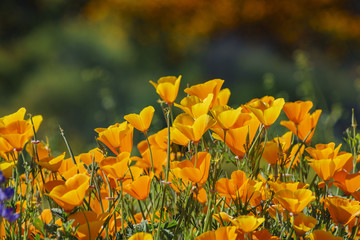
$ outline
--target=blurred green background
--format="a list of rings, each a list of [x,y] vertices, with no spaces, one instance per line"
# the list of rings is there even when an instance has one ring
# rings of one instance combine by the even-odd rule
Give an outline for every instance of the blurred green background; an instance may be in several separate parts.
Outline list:
[[[0,5],[0,106],[1,116],[11,113],[24,105],[30,113],[43,115],[44,121],[40,129],[41,139],[49,138],[51,147],[64,145],[58,129],[59,124],[64,130],[76,155],[87,151],[96,144],[94,128],[107,126],[122,121],[124,115],[138,111],[149,105],[156,106],[157,115],[154,120],[152,130],[157,131],[164,126],[160,109],[156,101],[158,97],[148,81],[167,75],[183,75],[178,103],[184,95],[182,91],[186,86],[203,82],[215,78],[225,79],[224,87],[229,87],[232,93],[229,104],[234,107],[247,102],[253,98],[268,95],[283,97],[288,101],[303,100],[312,100],[317,108],[323,109],[315,142],[341,141],[343,131],[350,126],[351,108],[355,108],[355,115],[359,120],[360,86],[360,2],[356,0],[276,0],[272,1],[260,0],[121,0],[80,0],[76,1],[56,0],[1,0]]]

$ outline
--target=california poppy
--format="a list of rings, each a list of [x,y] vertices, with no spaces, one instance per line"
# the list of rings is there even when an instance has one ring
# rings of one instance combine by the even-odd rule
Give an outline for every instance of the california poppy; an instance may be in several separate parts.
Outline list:
[[[275,98],[270,96],[266,96],[260,99],[255,99],[246,104],[245,107],[249,109],[258,119],[265,127],[268,127],[272,125],[277,119],[285,103],[285,102],[283,98],[273,99]]]
[[[336,196],[332,196],[334,197],[326,197],[325,199],[324,206],[329,210],[332,220],[333,218],[334,223],[337,223],[345,225],[349,223],[352,219],[360,214],[360,203],[357,201],[352,200]]]
[[[123,191],[127,193],[133,197],[138,200],[143,200],[147,198],[149,194],[150,190],[151,177],[147,175],[145,175],[139,177],[123,187]]]
[[[314,228],[317,223],[317,221],[314,217],[310,216],[307,216],[301,212],[297,215],[295,216],[293,224],[293,227],[297,236],[303,236],[308,232]]]
[[[236,231],[238,229],[235,227],[221,227],[216,230],[206,232],[194,239],[197,240],[236,240],[238,235]]]
[[[304,119],[306,115],[312,107],[313,105],[314,104],[310,101],[298,101],[294,102],[288,102],[284,104],[283,110],[287,116],[289,120],[295,123],[295,125],[297,125],[304,120]]]
[[[181,74],[179,77],[169,76],[165,77],[161,77],[157,82],[157,83],[150,81],[151,84],[155,87],[156,91],[162,99],[164,101],[168,104],[171,105],[175,100],[177,96],[180,84],[181,78]]]
[[[292,191],[288,189],[283,189],[276,192],[274,197],[275,197],[284,208],[295,215],[299,213],[311,202],[315,200],[315,198],[313,195],[312,191],[307,189],[298,189],[294,191]]]
[[[215,124],[215,120],[208,115],[206,114],[202,115],[196,119],[194,119],[188,114],[185,113],[178,115],[174,121],[173,126],[183,133],[186,137],[195,142],[201,141],[200,140],[202,136],[209,128]]]
[[[84,174],[77,174],[66,181],[62,181],[59,185],[55,186],[48,194],[56,203],[66,211],[71,211],[73,208],[82,204],[86,192],[89,186],[90,177]]]
[[[196,96],[188,96],[181,100],[180,105],[175,103],[174,105],[179,108],[181,109],[186,113],[190,115],[195,119],[199,117],[204,114],[206,114],[209,112],[210,106],[211,103],[213,98],[213,94],[209,94],[206,98],[202,100]]]
[[[148,106],[141,111],[140,114],[129,114],[124,117],[124,119],[128,121],[133,127],[142,132],[145,133],[147,132],[150,126],[155,110],[152,106]]]
[[[210,107],[211,108],[214,106],[217,101],[217,98],[224,81],[225,80],[218,79],[214,79],[204,83],[191,86],[183,91],[191,96],[196,96],[202,100],[203,100],[208,97],[209,94],[213,94],[213,98]]]

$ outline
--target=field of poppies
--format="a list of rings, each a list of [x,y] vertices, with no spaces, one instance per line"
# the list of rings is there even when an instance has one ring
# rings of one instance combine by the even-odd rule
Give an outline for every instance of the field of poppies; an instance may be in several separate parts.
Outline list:
[[[66,137],[71,134],[59,129],[67,147],[60,155],[52,155],[50,148],[52,144],[38,138],[36,133],[43,120],[42,116],[32,116],[23,108],[12,114],[0,118],[0,150],[1,158],[0,191],[1,237],[5,239],[204,239],[359,239],[360,190],[360,174],[357,166],[360,150],[360,137],[354,117],[345,133],[343,146],[332,142],[313,143],[312,138],[322,111],[313,109],[312,101],[285,102],[284,98],[265,96],[233,108],[227,105],[231,93],[229,89],[222,89],[223,80],[216,79],[184,89],[187,97],[176,103],[181,77],[161,77],[157,82],[149,81],[160,97],[159,102],[167,127],[148,135],[155,110],[153,106],[148,106],[140,112],[126,115],[123,121],[104,128],[96,128],[98,147],[75,156]],[[269,133],[269,129],[278,124],[288,131],[284,134]],[[143,141],[137,143],[133,141],[134,130],[143,133]],[[288,121],[277,121],[282,111],[286,114]],[[132,155],[134,144],[141,156]],[[174,107],[184,112],[174,116]]]

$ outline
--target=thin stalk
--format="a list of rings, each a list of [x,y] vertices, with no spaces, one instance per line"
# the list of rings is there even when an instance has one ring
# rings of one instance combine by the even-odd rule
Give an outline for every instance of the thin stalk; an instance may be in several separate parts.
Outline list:
[[[71,148],[65,136],[64,131],[61,127],[60,125],[59,127],[60,133],[62,136],[68,149],[70,155],[74,164],[77,165],[77,163],[74,156]],[[77,170],[78,172],[79,174],[79,170]]]

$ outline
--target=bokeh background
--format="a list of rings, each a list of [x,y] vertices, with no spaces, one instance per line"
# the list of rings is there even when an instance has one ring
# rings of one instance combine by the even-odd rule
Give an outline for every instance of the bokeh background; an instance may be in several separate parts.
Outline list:
[[[148,81],[167,75],[182,75],[181,92],[186,86],[217,78],[225,79],[224,87],[230,88],[232,93],[229,104],[235,107],[247,102],[253,98],[268,95],[283,97],[288,101],[303,100],[312,100],[317,108],[323,109],[315,141],[320,142],[341,141],[344,132],[351,122],[351,108],[355,109],[355,115],[359,120],[360,86],[360,0],[275,0],[271,1],[261,0],[90,0],[69,1],[65,0],[1,0],[0,6],[0,116],[11,113],[23,106],[32,114],[43,114],[44,120],[40,132],[42,139],[48,138],[51,146],[62,146],[63,142],[58,130],[59,124],[63,128],[76,154],[87,151],[96,145],[94,128],[108,126],[116,122],[122,122],[124,115],[138,111],[149,105],[157,106],[157,114],[154,119],[152,131],[157,131],[163,127],[162,115],[156,101],[158,97]],[[181,93],[178,98],[178,103],[185,94]]]

